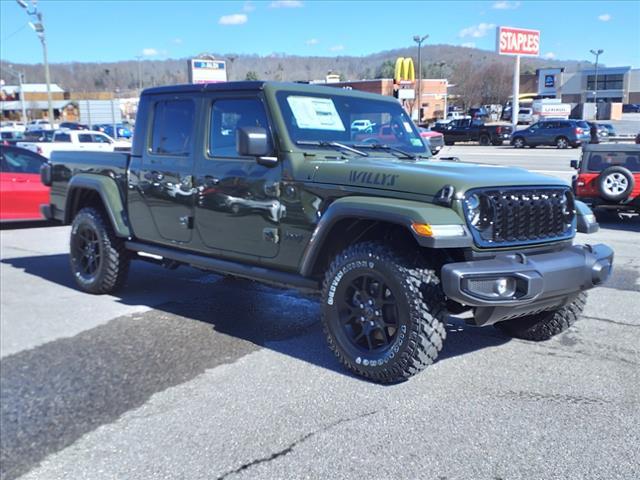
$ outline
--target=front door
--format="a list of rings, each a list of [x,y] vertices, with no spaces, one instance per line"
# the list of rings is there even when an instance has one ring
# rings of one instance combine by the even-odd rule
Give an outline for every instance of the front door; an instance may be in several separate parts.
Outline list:
[[[279,162],[274,168],[258,164],[255,157],[240,157],[236,149],[236,129],[242,127],[261,127],[270,132],[268,119],[263,102],[257,95],[239,97],[215,97],[205,103],[209,118],[205,153],[198,161],[196,182],[198,194],[195,211],[195,222],[196,230],[206,248],[226,251],[231,256],[275,257],[278,253],[280,234],[280,222],[285,214],[285,207],[280,202],[280,190],[281,166]]]
[[[195,194],[193,179],[195,131],[198,100],[191,97],[163,97],[159,96],[150,108],[152,114],[150,136],[141,159],[132,159],[129,198],[130,220],[136,236],[141,239],[170,244],[190,242],[192,236]]]

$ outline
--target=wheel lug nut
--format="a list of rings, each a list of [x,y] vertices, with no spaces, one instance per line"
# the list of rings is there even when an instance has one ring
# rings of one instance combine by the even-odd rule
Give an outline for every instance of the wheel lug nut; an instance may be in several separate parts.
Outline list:
[[[369,305],[373,305],[373,300],[371,299],[369,299],[368,303]]]
[[[369,322],[370,326],[374,326],[374,322],[372,321]]]
[[[360,309],[364,309],[365,305],[364,307],[364,304],[360,304]]]

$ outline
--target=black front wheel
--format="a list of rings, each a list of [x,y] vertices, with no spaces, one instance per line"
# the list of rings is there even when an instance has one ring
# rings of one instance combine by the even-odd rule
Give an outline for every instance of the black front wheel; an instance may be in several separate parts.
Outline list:
[[[349,247],[335,258],[326,274],[322,296],[323,300],[322,321],[329,346],[341,363],[357,374],[380,383],[391,383],[407,379],[435,361],[446,334],[444,324],[446,316],[445,299],[434,271],[422,268],[416,263],[405,258],[385,245],[373,242],[366,242]]]
[[[82,208],[74,218],[71,229],[70,244],[70,266],[77,285],[86,292],[97,294],[111,293],[119,289],[125,282],[128,272],[130,260],[129,253],[125,250],[123,240],[115,236],[110,224],[103,212],[94,208]]]

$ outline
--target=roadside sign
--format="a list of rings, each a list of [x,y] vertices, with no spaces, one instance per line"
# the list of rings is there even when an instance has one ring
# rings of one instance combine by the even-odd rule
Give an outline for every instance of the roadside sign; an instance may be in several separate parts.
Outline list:
[[[511,27],[499,26],[497,29],[496,48],[498,54],[505,55],[539,56],[540,48],[540,31]]]
[[[208,59],[200,58],[196,58],[188,60],[188,73],[189,83],[199,84],[225,82],[227,81],[226,62],[223,60]]]

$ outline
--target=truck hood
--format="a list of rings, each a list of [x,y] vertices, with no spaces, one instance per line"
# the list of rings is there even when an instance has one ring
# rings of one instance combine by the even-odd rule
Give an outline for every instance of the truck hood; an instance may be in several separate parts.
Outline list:
[[[379,189],[433,196],[445,185],[452,185],[458,193],[463,193],[467,190],[480,187],[525,186],[567,186],[566,182],[560,179],[534,173],[522,168],[432,159],[415,161],[382,157],[365,157],[334,161],[322,161],[312,162],[315,171],[312,178],[312,182]]]

